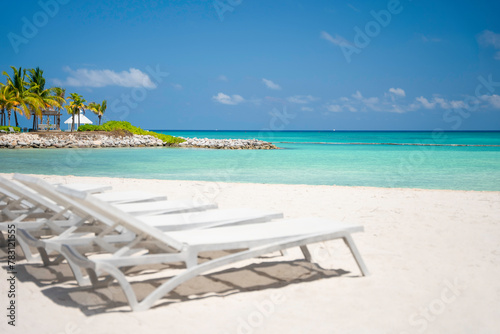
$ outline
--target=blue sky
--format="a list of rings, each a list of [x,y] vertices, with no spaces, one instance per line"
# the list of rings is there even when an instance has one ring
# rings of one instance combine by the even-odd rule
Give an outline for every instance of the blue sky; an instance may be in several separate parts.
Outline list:
[[[331,1],[233,0],[161,1],[25,0],[6,2],[2,7],[0,34],[0,68],[11,73],[9,66],[42,67],[50,85],[59,85],[71,92],[82,94],[87,101],[109,101],[105,119],[125,120],[148,129],[332,130],[500,130],[500,1]],[[31,121],[23,120],[21,124],[27,127]]]

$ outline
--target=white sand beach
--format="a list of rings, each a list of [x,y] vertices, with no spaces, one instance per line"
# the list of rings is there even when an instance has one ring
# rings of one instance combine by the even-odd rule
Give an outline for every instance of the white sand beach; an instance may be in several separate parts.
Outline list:
[[[0,271],[1,292],[0,307],[3,311],[0,323],[0,333],[73,333],[246,333],[500,333],[500,192],[459,191],[328,186],[250,184],[61,176],[39,176],[49,182],[68,183],[81,182],[113,185],[114,190],[144,190],[166,195],[169,199],[204,198],[217,202],[220,208],[251,207],[282,211],[286,217],[322,217],[365,226],[365,232],[352,235],[370,271],[370,276],[362,277],[346,246],[340,240],[314,245],[313,255],[323,269],[303,261],[298,250],[293,249],[284,257],[275,254],[259,259],[246,261],[194,279],[182,285],[155,307],[145,312],[131,312],[120,289],[115,286],[96,290],[78,287],[65,263],[52,268],[20,262],[17,266],[17,312],[16,327],[8,326],[6,289],[8,276],[5,270]],[[139,283],[134,286],[147,292],[153,288],[150,283]]]

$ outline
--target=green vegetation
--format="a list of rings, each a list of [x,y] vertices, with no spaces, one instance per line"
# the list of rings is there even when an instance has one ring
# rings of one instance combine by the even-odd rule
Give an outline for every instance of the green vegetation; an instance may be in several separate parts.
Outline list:
[[[129,132],[133,134],[142,135],[149,135],[157,138],[163,141],[163,142],[172,144],[184,142],[185,140],[181,138],[171,136],[141,129],[141,128],[132,125],[128,122],[124,121],[109,121],[101,125],[83,125],[78,128],[78,131],[107,131],[124,130]]]
[[[14,130],[15,132],[19,132],[21,131],[20,127],[15,127],[11,126],[13,127],[5,126],[0,126],[0,130],[7,131],[5,132],[10,132],[9,128],[15,129]]]

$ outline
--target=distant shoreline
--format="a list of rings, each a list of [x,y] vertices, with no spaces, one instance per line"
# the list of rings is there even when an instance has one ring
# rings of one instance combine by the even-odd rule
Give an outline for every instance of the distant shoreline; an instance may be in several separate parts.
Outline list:
[[[59,148],[105,148],[128,147],[169,147],[192,148],[221,149],[261,149],[268,150],[279,148],[271,143],[254,139],[219,139],[197,138],[184,138],[187,140],[182,143],[166,143],[159,139],[149,135],[137,135],[122,131],[114,131],[108,132],[102,131],[94,131],[90,132],[46,132],[16,133],[0,134],[0,149],[21,149],[32,148],[36,149]]]

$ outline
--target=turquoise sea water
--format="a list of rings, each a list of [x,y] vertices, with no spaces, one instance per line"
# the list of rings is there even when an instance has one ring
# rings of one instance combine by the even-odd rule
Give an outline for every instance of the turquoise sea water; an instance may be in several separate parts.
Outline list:
[[[362,186],[476,190],[489,190],[500,191],[500,132],[291,132],[213,131],[161,131],[176,136],[206,138],[256,138],[271,141],[283,150],[223,150],[159,148],[75,149],[48,149],[0,150],[0,173],[18,172],[22,173],[119,177],[178,180],[202,180],[206,181]]]

